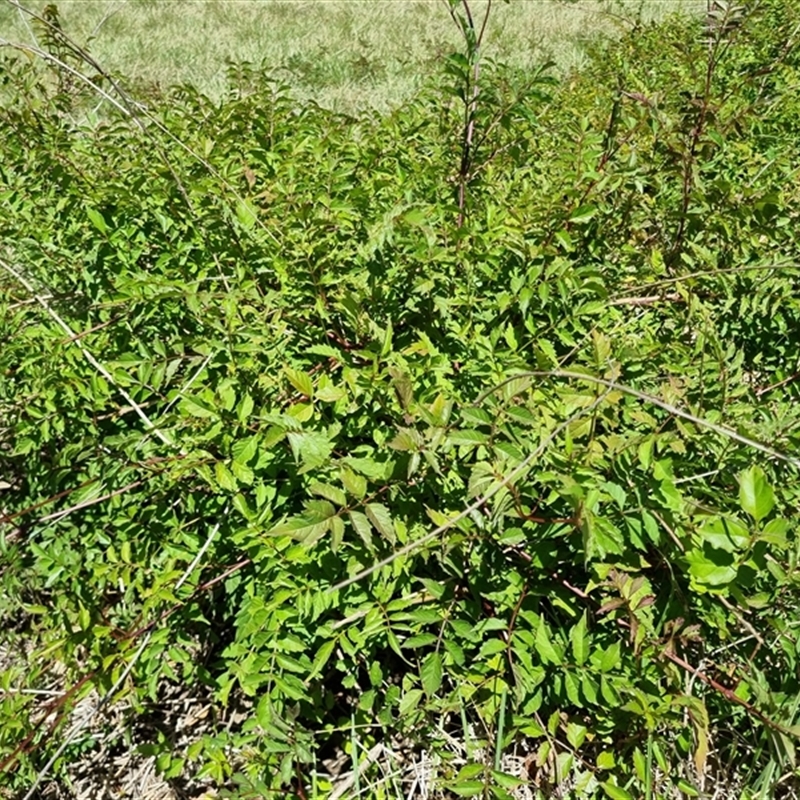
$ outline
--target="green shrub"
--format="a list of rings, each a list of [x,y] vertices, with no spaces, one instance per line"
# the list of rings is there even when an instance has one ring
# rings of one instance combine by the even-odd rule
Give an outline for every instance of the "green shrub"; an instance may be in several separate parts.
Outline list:
[[[796,9],[765,0],[709,43],[698,22],[643,28],[595,53],[589,69],[555,86],[485,65],[461,225],[457,190],[464,119],[463,62],[392,116],[352,119],[294,101],[269,75],[242,64],[219,104],[184,86],[83,122],[38,65],[6,58],[1,78],[25,91],[1,110],[0,449],[3,648],[27,648],[2,672],[0,758],[11,788],[25,790],[52,755],[57,775],[93,740],[90,728],[59,752],[74,704],[94,692],[129,701],[131,719],[156,712],[170,684],[211,699],[215,725],[181,748],[163,733],[138,744],[170,779],[199,778],[241,797],[324,795],[332,790],[320,762],[332,753],[347,752],[357,783],[382,797],[377,765],[362,757],[376,745],[437,757],[437,792],[504,798],[525,782],[538,796],[694,796],[708,780],[740,782],[753,794],[793,780],[796,727],[797,393],[797,99]],[[48,688],[55,678],[72,693],[43,711],[31,689]],[[530,753],[524,775],[507,775],[512,752]]]

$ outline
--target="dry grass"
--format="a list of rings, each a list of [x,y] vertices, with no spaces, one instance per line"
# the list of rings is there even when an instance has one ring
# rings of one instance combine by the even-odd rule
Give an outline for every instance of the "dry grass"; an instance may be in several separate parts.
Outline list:
[[[214,98],[224,92],[226,59],[244,60],[278,69],[299,95],[345,111],[367,106],[385,109],[406,98],[435,69],[437,60],[458,45],[458,33],[448,14],[445,0],[59,0],[58,5],[66,30],[80,42],[89,41],[92,52],[107,69],[164,86],[188,81]],[[524,69],[552,58],[561,70],[582,64],[587,41],[597,33],[612,34],[626,25],[625,18],[658,19],[675,12],[696,12],[705,8],[705,0],[517,0],[494,4],[485,53]],[[0,37],[29,42],[32,34],[26,22],[7,0],[0,0]],[[21,0],[34,10],[41,11],[44,0]],[[486,0],[472,0],[478,13]]]

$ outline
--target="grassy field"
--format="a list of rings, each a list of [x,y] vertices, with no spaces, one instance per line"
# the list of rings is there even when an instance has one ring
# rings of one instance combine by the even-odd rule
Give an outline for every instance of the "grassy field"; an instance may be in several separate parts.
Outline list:
[[[107,69],[163,86],[187,81],[215,98],[225,89],[226,59],[243,60],[275,67],[300,95],[345,111],[367,106],[386,110],[408,96],[435,67],[437,60],[457,46],[458,33],[448,14],[445,0],[62,0],[57,4],[67,31],[81,43],[89,42],[92,52]],[[516,0],[508,4],[495,2],[487,35],[486,54],[524,69],[551,58],[562,71],[583,63],[587,43],[595,34],[612,34],[638,16],[652,21],[677,12],[700,12],[706,0]],[[34,34],[24,13],[7,0],[0,0],[0,37],[11,42],[30,42]],[[40,12],[44,3],[31,0],[25,6]],[[486,2],[475,0],[475,10],[478,15]]]

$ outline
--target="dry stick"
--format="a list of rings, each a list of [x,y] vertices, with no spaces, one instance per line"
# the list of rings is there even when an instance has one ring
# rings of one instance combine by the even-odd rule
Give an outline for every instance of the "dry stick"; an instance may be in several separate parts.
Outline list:
[[[136,412],[149,431],[153,432],[162,442],[172,448],[176,447],[174,442],[154,424],[150,418],[124,388],[120,387],[105,367],[75,338],[76,334],[72,329],[42,296],[38,295],[33,285],[21,274],[0,257],[0,266],[16,279],[39,303],[44,309],[65,332],[79,349],[86,359],[122,396]]]
[[[143,484],[143,480],[136,480],[120,488],[97,497],[76,504],[66,509],[51,513],[38,519],[36,524],[48,521],[57,521],[70,514],[78,510],[94,505],[122,494]]]
[[[473,142],[475,127],[475,117],[477,110],[480,91],[480,49],[491,9],[491,0],[488,1],[480,32],[477,37],[472,55],[474,61],[472,83],[472,95],[470,103],[467,109],[467,125],[464,131],[462,157],[459,176],[460,180],[458,202],[459,206],[458,227],[464,224],[466,201],[466,188],[472,170]],[[474,36],[475,32],[474,23],[467,0],[462,0],[462,4],[468,17],[469,26]]]
[[[614,381],[587,374],[561,370],[537,370],[518,373],[506,379],[480,396],[474,404],[479,403],[488,396],[512,381],[527,377],[576,379],[606,387],[609,392],[618,391],[658,407],[674,415],[707,429],[795,466],[800,468],[800,458],[788,455],[755,440],[749,438],[729,428],[711,422],[653,396]]]
[[[14,49],[32,53],[46,60],[51,61],[61,68],[66,70],[73,75],[91,86],[108,101],[124,114],[131,116],[131,112],[111,95],[93,82],[79,71],[59,59],[48,52],[32,45],[23,45],[15,43],[0,37],[0,47],[9,47]]]
[[[152,628],[145,636],[136,652],[118,679],[107,693],[97,701],[91,712],[77,725],[71,730],[53,755],[38,773],[33,784],[22,800],[31,800],[35,795],[37,788],[55,763],[75,738],[90,724],[111,699],[126,680],[149,643],[153,633]],[[175,586],[175,592],[186,582],[204,554],[210,546],[221,525],[221,521],[218,521],[193,560],[180,577]]]
[[[682,658],[665,648],[662,655],[692,675],[696,677],[719,693],[729,701],[738,705],[745,709],[747,713],[756,718],[769,728],[792,738],[798,738],[797,734],[791,730],[776,722],[745,700],[736,695],[734,691],[724,686],[704,672],[698,667],[694,667]]]
[[[676,292],[659,295],[654,295],[617,298],[610,301],[609,306],[616,306],[627,305],[634,306],[648,306],[662,301],[677,302],[685,302],[685,298]]]
[[[778,262],[771,264],[758,264],[701,271],[667,278],[641,285],[632,286],[621,290],[623,295],[634,292],[640,292],[657,289],[664,286],[671,285],[685,281],[704,278],[711,278],[725,274],[735,274],[741,272],[784,269],[800,269],[800,263],[790,260],[783,262]],[[613,298],[609,301],[613,304],[617,298]]]
[[[800,371],[790,376],[773,384],[757,389],[755,392],[756,397],[759,398],[765,394],[778,388],[780,388],[791,383],[800,378]]]
[[[329,588],[326,593],[337,591],[359,581],[439,536],[482,507],[495,495],[521,475],[528,469],[535,459],[542,455],[547,448],[562,432],[579,419],[592,411],[604,401],[609,392],[607,391],[585,408],[578,411],[557,427],[515,468],[495,486],[454,517],[427,534],[409,543],[382,560]]]

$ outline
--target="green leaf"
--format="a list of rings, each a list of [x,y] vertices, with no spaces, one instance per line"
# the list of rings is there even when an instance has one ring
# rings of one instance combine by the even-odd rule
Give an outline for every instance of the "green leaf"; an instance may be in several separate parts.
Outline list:
[[[249,436],[237,440],[233,445],[231,449],[234,461],[245,465],[249,463],[258,451],[259,440],[259,436]]]
[[[590,205],[583,205],[573,211],[570,215],[569,221],[578,224],[583,224],[591,220],[597,213],[597,207]]]
[[[603,751],[598,754],[596,761],[596,766],[598,770],[606,770],[614,768],[616,764],[613,752],[609,751]]]
[[[414,452],[419,451],[422,445],[422,438],[417,430],[406,428],[401,428],[393,439],[389,442],[388,446],[396,450],[403,452]]]
[[[381,504],[374,503],[370,503],[365,506],[366,514],[369,520],[378,532],[391,543],[394,543],[396,538],[394,526],[389,512],[387,508]]]
[[[788,546],[787,538],[787,534],[790,528],[790,524],[788,520],[781,518],[775,518],[765,525],[763,529],[757,537],[759,541],[764,541],[777,548],[784,549]]]
[[[518,777],[505,773],[493,769],[491,773],[493,779],[503,788],[512,790],[527,785],[528,782]]]
[[[460,769],[456,777],[456,782],[459,783],[466,781],[472,780],[484,774],[486,770],[486,766],[483,764],[474,762],[467,764]]]
[[[238,484],[234,476],[226,465],[222,462],[218,461],[215,466],[215,472],[217,481],[221,488],[228,491],[235,492],[238,490]]]
[[[574,661],[577,666],[583,666],[589,657],[590,643],[587,631],[587,616],[585,611],[581,618],[575,626],[570,630],[570,640]]]
[[[467,797],[473,797],[483,793],[485,786],[484,781],[472,780],[470,781],[465,781],[453,784],[448,784],[448,789],[458,796]]]
[[[558,653],[551,640],[551,634],[547,625],[542,618],[537,629],[535,640],[535,646],[538,654],[543,662],[558,665],[562,663],[561,658]]]
[[[253,484],[255,478],[253,470],[248,466],[237,461],[233,461],[231,465],[231,470],[236,479],[248,486]]]
[[[334,553],[337,552],[344,538],[345,526],[344,521],[339,515],[331,517],[331,549]]]
[[[449,435],[447,440],[451,445],[458,446],[466,445],[469,446],[477,446],[487,443],[489,439],[488,435],[479,431],[471,429],[455,430]]]
[[[325,483],[315,482],[309,486],[309,492],[315,494],[324,498],[339,506],[346,506],[346,497],[343,491],[335,487]]]
[[[473,407],[466,407],[461,410],[461,417],[468,423],[480,425],[491,425],[494,421],[494,419],[490,413],[483,408]]]
[[[735,580],[738,572],[731,555],[725,551],[713,548],[707,548],[702,551],[696,549],[687,552],[685,557],[689,567],[689,572],[697,583],[710,586],[721,586],[729,584]]]
[[[310,501],[305,512],[273,527],[266,535],[273,536],[279,536],[288,535],[308,545],[313,544],[331,528],[331,518],[335,516],[336,511],[333,505],[326,501]]]
[[[678,790],[682,793],[690,797],[699,797],[701,792],[697,789],[684,778],[679,778],[676,783]]]
[[[366,516],[362,512],[351,510],[349,513],[350,520],[356,532],[370,551],[373,549],[372,532],[371,526]]]
[[[183,413],[187,415],[202,418],[216,418],[218,415],[217,410],[207,402],[195,396],[183,396],[180,404],[180,408]]]
[[[410,689],[402,695],[398,710],[401,716],[406,716],[417,707],[423,695],[422,689]]]
[[[759,466],[754,466],[740,473],[739,480],[740,489],[739,494],[740,504],[743,510],[758,522],[769,514],[773,508],[775,503],[774,492],[769,484],[763,471]]]
[[[704,543],[710,547],[732,553],[741,551],[748,547],[750,540],[750,532],[747,527],[735,519],[720,516],[705,521],[700,527],[698,531]]]
[[[569,722],[567,725],[566,735],[569,743],[575,750],[578,750],[586,739],[587,731],[586,727],[577,723]]]
[[[365,478],[357,474],[346,468],[343,468],[340,474],[341,479],[346,491],[353,495],[360,500],[365,496],[367,489],[367,482]]]
[[[86,207],[86,213],[93,226],[101,233],[105,235],[108,233],[109,228],[102,214],[96,210],[90,207]]]
[[[612,800],[633,800],[633,797],[624,789],[609,781],[607,781],[601,784],[601,785],[607,796]]]
[[[257,209],[249,200],[240,200],[236,206],[236,216],[239,222],[245,230],[252,230],[257,221]]]
[[[421,670],[421,680],[424,692],[430,697],[434,696],[438,691],[441,686],[443,677],[443,668],[441,654],[435,651],[428,654],[423,662]]]
[[[583,705],[578,686],[578,680],[572,672],[568,671],[563,674],[564,688],[568,699],[571,704],[578,707],[582,707]]]
[[[313,383],[309,375],[304,372],[285,366],[284,372],[292,386],[302,395],[310,400],[313,396],[314,390]]]
[[[333,444],[326,435],[317,431],[305,431],[301,432],[291,432],[287,434],[295,459],[303,465],[297,474],[303,474],[326,463],[333,448]]]

